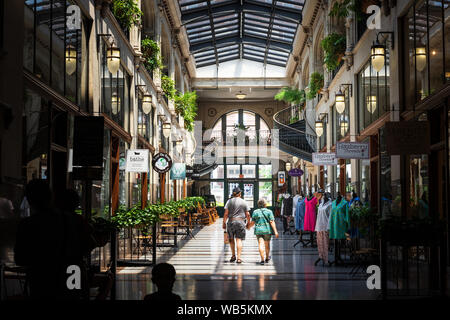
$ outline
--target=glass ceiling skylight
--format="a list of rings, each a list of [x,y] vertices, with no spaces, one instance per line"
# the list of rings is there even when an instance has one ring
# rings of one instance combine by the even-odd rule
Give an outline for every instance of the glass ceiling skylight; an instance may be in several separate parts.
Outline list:
[[[302,19],[302,11],[305,0],[179,0],[180,9],[182,14],[182,22],[186,27],[190,45],[190,50],[196,61],[197,67],[202,67],[236,59],[247,59],[268,64],[285,67],[289,57],[296,31]]]

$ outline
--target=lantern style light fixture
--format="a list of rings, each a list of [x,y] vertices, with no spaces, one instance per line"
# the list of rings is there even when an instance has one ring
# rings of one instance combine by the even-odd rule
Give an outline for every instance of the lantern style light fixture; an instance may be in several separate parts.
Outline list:
[[[294,156],[293,157],[293,163],[296,164],[298,160],[298,157]]]
[[[291,163],[290,162],[286,162],[285,166],[286,170],[286,171],[290,171],[291,167]]]
[[[121,106],[121,100],[117,93],[118,92],[113,92],[112,96],[111,97],[111,109],[113,114],[116,115],[120,112]]]
[[[324,129],[323,124],[323,122],[319,120],[318,119],[315,123],[315,130],[318,137],[321,137],[323,133]]]
[[[162,127],[163,135],[166,139],[167,138],[170,136],[171,130],[171,123],[169,122],[165,122]]]
[[[384,66],[385,64],[385,46],[380,44],[377,39],[377,41],[372,45],[371,50],[371,59],[372,67],[376,70],[374,71],[380,72]]]
[[[120,49],[114,45],[114,43],[113,42],[112,46],[107,49],[107,56],[106,54],[107,62],[107,67],[111,74],[115,75],[118,71],[120,66]]]
[[[142,110],[145,114],[149,114],[151,110],[152,106],[152,95],[151,95],[147,93],[143,95],[142,102]]]
[[[366,102],[367,110],[371,113],[373,114],[375,111],[377,107],[377,96],[371,95],[366,97]]]
[[[423,71],[426,66],[427,60],[426,50],[425,46],[415,47],[415,54],[416,68],[419,72]]]
[[[340,125],[341,135],[344,136],[345,136],[346,133],[348,129],[348,123],[345,119],[344,121],[342,121]]]
[[[237,94],[235,95],[237,99],[241,100],[245,99],[246,95],[246,94],[241,91],[237,92],[239,93],[235,93]]]
[[[344,86],[349,87],[350,87],[350,96],[352,96],[352,84],[346,84],[348,83],[344,84],[341,84],[339,88],[339,90],[335,95],[335,103],[336,111],[340,114],[344,112],[345,110],[346,105],[345,96],[345,90],[343,93],[341,88]]]
[[[68,75],[72,75],[75,72],[76,68],[77,56],[77,52],[74,46],[70,45],[67,45],[66,48],[65,52],[66,72]]]
[[[339,90],[335,95],[335,103],[336,111],[340,114],[344,112],[345,108],[345,94],[343,93],[342,92],[340,88]]]
[[[385,64],[386,56],[386,46],[380,43],[378,39],[379,35],[382,34],[387,34],[391,36],[391,47],[394,48],[394,33],[392,32],[379,32],[376,37],[376,41],[374,43],[371,48],[371,64],[374,69],[378,72],[380,72],[381,71]]]
[[[182,141],[180,136],[179,140],[176,141],[176,149],[177,153],[181,154],[183,147],[183,139]]]

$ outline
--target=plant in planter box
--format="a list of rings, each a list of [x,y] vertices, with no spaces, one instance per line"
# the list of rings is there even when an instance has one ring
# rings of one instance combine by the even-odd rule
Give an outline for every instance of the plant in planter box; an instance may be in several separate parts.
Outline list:
[[[161,78],[161,87],[163,92],[166,96],[168,98],[171,100],[173,100],[174,99],[176,95],[175,82],[169,77],[165,75],[164,74]]]
[[[339,65],[341,59],[345,52],[346,46],[346,36],[336,33],[332,33],[327,36],[321,41],[321,46],[325,54],[324,58],[324,62],[326,66],[328,71],[332,71],[336,69]]]
[[[113,232],[117,230],[117,225],[113,222],[104,218],[100,217],[93,217],[90,223],[92,225],[93,229],[93,237],[95,238],[98,247],[102,247],[105,246],[110,239]]]
[[[134,25],[139,25],[143,13],[140,9],[135,0],[113,0],[111,9],[113,14],[116,18],[121,26],[124,30],[128,30]]]
[[[163,64],[160,52],[160,48],[157,42],[149,38],[146,38],[141,41],[141,45],[142,57],[144,61],[145,68],[150,72],[156,69],[163,69]]]
[[[174,98],[175,106],[175,110],[179,115],[183,116],[185,128],[189,131],[192,131],[195,118],[197,115],[197,95],[195,91],[191,92],[186,92],[182,94],[176,94]]]
[[[304,102],[305,104],[306,98],[305,92],[306,91],[295,88],[285,87],[273,97],[275,100],[282,101],[289,103],[291,103],[297,105],[301,105],[303,109]]]
[[[299,117],[298,116],[294,116],[290,118],[290,124],[292,124],[298,121],[299,121]]]
[[[309,87],[309,91],[307,92],[306,97],[309,101],[315,98],[323,87],[324,85],[324,76],[321,74],[317,72],[313,72],[310,76],[310,81],[308,87]]]

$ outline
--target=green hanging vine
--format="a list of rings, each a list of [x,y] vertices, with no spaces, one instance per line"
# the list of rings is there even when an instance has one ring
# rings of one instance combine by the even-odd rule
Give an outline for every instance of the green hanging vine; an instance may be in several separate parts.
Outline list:
[[[336,69],[339,65],[341,59],[345,52],[346,46],[346,36],[336,33],[331,33],[321,41],[321,46],[324,51],[324,62],[326,66],[328,71],[332,71]]]
[[[139,25],[143,14],[136,2],[133,0],[113,0],[111,9],[113,14],[116,18],[121,26],[124,30],[128,30],[134,25]]]

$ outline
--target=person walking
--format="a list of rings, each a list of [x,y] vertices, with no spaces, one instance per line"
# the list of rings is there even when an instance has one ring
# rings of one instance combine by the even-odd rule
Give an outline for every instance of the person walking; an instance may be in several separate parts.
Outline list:
[[[270,240],[273,233],[277,239],[279,236],[274,219],[274,216],[272,211],[266,208],[267,204],[263,198],[258,201],[258,209],[254,210],[249,228],[255,225],[255,230],[254,232],[257,238],[259,251],[261,259],[260,264],[268,263],[270,260]],[[265,252],[265,258],[264,260],[264,250]]]
[[[232,198],[228,200],[224,208],[225,210],[223,220],[223,229],[228,231],[229,242],[232,253],[232,256],[230,262],[242,263],[241,257],[242,247],[242,240],[245,240],[246,230],[250,222],[250,215],[249,213],[250,209],[246,201],[241,198],[241,191],[239,187],[233,188]]]

